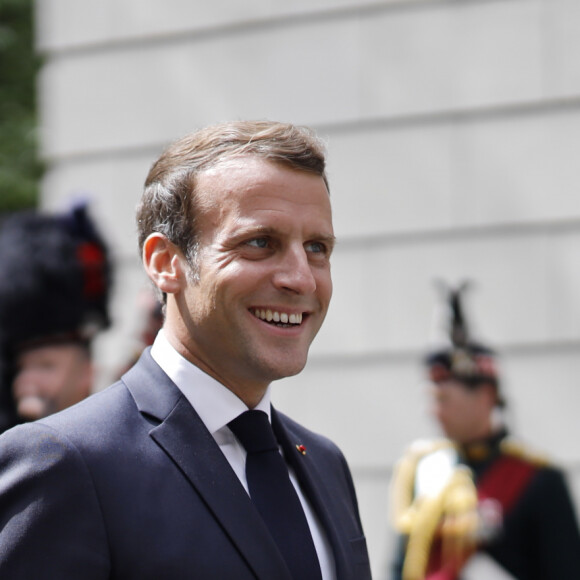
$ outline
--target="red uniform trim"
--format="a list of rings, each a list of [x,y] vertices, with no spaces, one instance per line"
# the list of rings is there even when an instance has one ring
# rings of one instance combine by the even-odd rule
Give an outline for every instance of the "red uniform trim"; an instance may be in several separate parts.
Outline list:
[[[534,465],[522,459],[507,455],[502,455],[495,462],[484,474],[478,482],[477,489],[479,501],[487,499],[494,499],[500,503],[504,517],[512,508],[525,489],[537,469]],[[455,580],[461,570],[451,570],[441,567],[441,545],[440,541],[434,542],[427,573],[425,580]]]

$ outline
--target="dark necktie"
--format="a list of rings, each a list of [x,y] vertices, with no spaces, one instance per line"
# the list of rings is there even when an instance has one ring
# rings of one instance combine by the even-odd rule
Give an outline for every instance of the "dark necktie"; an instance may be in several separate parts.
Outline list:
[[[246,475],[251,499],[267,525],[295,580],[321,580],[320,566],[305,515],[295,489],[290,479],[287,466],[279,451],[276,439],[266,413],[259,411],[246,411],[232,421],[228,425],[247,451],[246,466]]]

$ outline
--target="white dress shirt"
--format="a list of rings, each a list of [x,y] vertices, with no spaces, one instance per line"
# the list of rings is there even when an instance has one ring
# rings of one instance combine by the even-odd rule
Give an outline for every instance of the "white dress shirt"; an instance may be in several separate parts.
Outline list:
[[[204,424],[219,446],[224,455],[247,492],[248,486],[245,471],[246,451],[226,424],[248,409],[244,402],[225,386],[182,357],[171,345],[161,329],[157,336],[151,350],[151,356],[181,391],[196,411]],[[334,559],[331,548],[325,533],[315,513],[303,493],[293,470],[289,466],[289,474],[304,510],[311,533],[321,568],[323,580],[336,580]],[[255,409],[265,412],[270,420],[270,386]]]

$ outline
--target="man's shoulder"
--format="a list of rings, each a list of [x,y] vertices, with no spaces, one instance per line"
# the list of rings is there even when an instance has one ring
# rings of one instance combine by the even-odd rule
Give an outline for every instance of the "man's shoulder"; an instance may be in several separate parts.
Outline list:
[[[114,409],[123,409],[124,405],[132,400],[132,398],[125,384],[120,380],[100,391],[96,392],[78,403],[59,412],[40,420],[40,422],[48,424],[70,425],[78,422],[85,421],[88,417],[109,416]]]
[[[418,480],[428,481],[430,486],[436,482],[436,487],[442,487],[457,465],[458,461],[456,444],[451,440],[443,438],[434,438],[430,439],[417,439],[407,446],[403,453],[396,463],[391,484],[395,488],[410,501],[415,494]]]
[[[502,454],[506,456],[530,465],[538,469],[556,469],[553,463],[547,454],[541,452],[519,438],[512,436],[507,436],[501,441],[500,448]]]
[[[24,442],[28,439],[37,439],[41,437],[60,438],[74,442],[78,439],[89,441],[105,441],[107,437],[113,434],[115,423],[122,423],[121,416],[126,416],[128,404],[131,400],[130,394],[123,383],[119,381],[103,390],[92,395],[80,402],[59,412],[34,422],[21,424],[3,433],[0,439],[0,444],[16,443],[20,441]]]
[[[547,454],[540,451],[526,442],[516,438],[508,437],[501,444],[502,455],[521,465],[523,470],[527,469],[531,471],[532,475],[526,488],[530,497],[535,497],[534,502],[539,498],[546,498],[541,500],[551,502],[551,497],[555,494],[560,494],[568,487],[566,470]]]
[[[399,463],[409,463],[416,465],[422,460],[428,457],[442,452],[455,451],[457,447],[455,443],[449,439],[438,437],[440,438],[423,438],[415,440],[406,447],[399,459]]]
[[[38,422],[58,431],[70,434],[76,432],[82,433],[85,439],[90,432],[106,438],[109,433],[114,433],[116,429],[123,429],[130,417],[138,417],[140,412],[158,415],[163,418],[174,406],[182,393],[176,388],[165,388],[170,382],[168,378],[150,356],[148,348],[139,360],[118,380],[106,388],[91,395],[82,401],[64,410],[49,416]]]

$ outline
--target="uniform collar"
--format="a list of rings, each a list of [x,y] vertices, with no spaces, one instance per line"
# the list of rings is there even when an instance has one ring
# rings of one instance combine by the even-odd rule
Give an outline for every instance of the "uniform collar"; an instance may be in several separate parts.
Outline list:
[[[458,448],[459,454],[462,460],[469,465],[476,465],[484,463],[496,457],[500,454],[500,446],[502,441],[508,434],[506,429],[502,428],[488,437],[466,444],[460,445]]]

